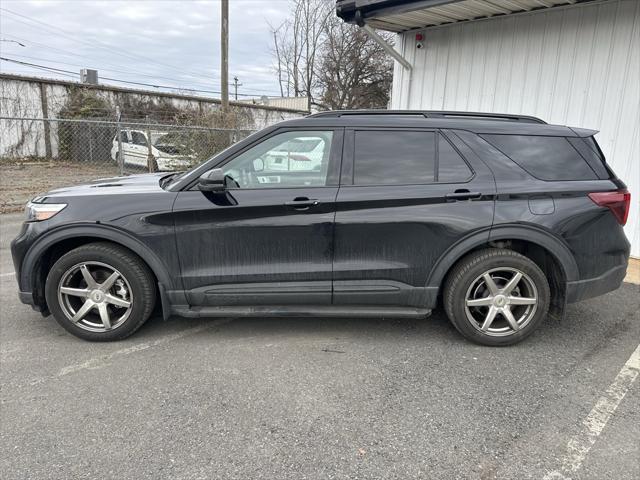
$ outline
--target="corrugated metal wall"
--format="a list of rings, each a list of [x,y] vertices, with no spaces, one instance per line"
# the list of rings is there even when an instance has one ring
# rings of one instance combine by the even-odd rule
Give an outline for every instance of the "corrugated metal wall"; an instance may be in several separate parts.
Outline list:
[[[606,2],[428,29],[424,31],[424,49],[415,49],[415,34],[399,35],[398,46],[403,54],[415,67],[411,75],[396,63],[391,108],[404,109],[436,109],[518,113],[538,116],[550,123],[589,128],[600,130],[597,139],[614,170],[628,185],[632,193],[632,208],[626,230],[627,235],[632,243],[632,255],[640,257],[640,0],[613,0]]]

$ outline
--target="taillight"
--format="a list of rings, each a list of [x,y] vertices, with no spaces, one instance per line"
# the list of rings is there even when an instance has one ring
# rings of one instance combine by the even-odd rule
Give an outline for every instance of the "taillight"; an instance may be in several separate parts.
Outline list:
[[[619,224],[625,225],[627,221],[630,208],[631,194],[625,189],[614,192],[594,192],[588,194],[589,198],[595,203],[600,206],[609,208],[616,218]]]

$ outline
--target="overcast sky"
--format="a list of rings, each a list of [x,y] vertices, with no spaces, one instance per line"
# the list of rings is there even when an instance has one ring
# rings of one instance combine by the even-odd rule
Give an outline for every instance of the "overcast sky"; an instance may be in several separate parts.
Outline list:
[[[71,71],[72,74],[55,73],[2,61],[0,65],[1,72],[72,79],[77,80],[79,68],[96,68],[100,76],[152,84],[220,91],[220,2],[215,0],[134,0],[124,1],[68,0],[0,0],[0,56],[26,62]],[[236,75],[243,84],[238,93],[256,95],[279,95],[279,90],[272,68],[270,23],[277,27],[287,15],[290,5],[288,0],[230,0],[230,82]],[[126,84],[104,79],[100,83]],[[14,40],[26,45],[21,47],[6,40]],[[151,88],[139,86],[128,85],[133,88]]]

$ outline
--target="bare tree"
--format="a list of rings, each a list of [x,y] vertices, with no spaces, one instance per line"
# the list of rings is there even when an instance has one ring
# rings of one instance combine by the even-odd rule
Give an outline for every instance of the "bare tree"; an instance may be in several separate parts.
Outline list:
[[[346,24],[336,17],[334,12],[335,4],[329,0],[291,0],[291,16],[277,27],[270,25],[273,41],[274,70],[277,74],[281,96],[307,96],[310,109],[312,104],[326,109],[383,108],[388,104],[392,78],[392,61],[381,47],[356,26]],[[394,37],[390,34],[381,33],[388,42]]]
[[[317,77],[318,99],[316,104],[322,108],[332,109],[384,108],[388,105],[393,73],[393,62],[382,48],[357,26],[346,24],[336,18],[326,26],[326,37],[320,52],[320,60],[317,66]],[[391,41],[393,35],[381,34],[386,41]]]
[[[274,42],[273,51],[275,66],[282,95],[292,96],[308,96],[310,104],[314,95],[315,79],[317,69],[318,53],[325,39],[327,24],[334,14],[334,2],[327,0],[290,0],[292,5],[291,16],[277,27],[270,26]]]

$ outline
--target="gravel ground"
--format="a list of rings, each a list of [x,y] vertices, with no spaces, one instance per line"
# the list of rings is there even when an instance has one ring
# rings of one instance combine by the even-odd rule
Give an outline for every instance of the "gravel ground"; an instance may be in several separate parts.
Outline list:
[[[38,194],[52,189],[81,183],[98,178],[114,176],[118,174],[118,169],[115,162],[106,162],[93,164],[77,162],[73,163],[57,162],[38,162],[2,163],[2,175],[0,175],[0,212],[4,213],[22,210],[25,203]]]
[[[564,322],[549,320],[525,343],[509,348],[484,348],[464,341],[439,311],[427,320],[305,319],[153,319],[131,338],[118,343],[91,344],[72,337],[54,322],[19,303],[7,244],[19,228],[19,215],[3,215],[0,254],[0,324],[1,346],[0,476],[4,479],[39,478],[200,479],[472,479],[613,478],[619,480],[640,478],[640,381],[631,381],[635,367],[622,374],[640,339],[640,287],[628,284],[601,298],[572,305]],[[616,407],[599,435],[593,435],[592,409],[611,396],[606,392],[612,384]],[[588,442],[575,473],[562,468],[571,439],[575,443]],[[619,381],[624,382],[626,395],[620,399]]]

